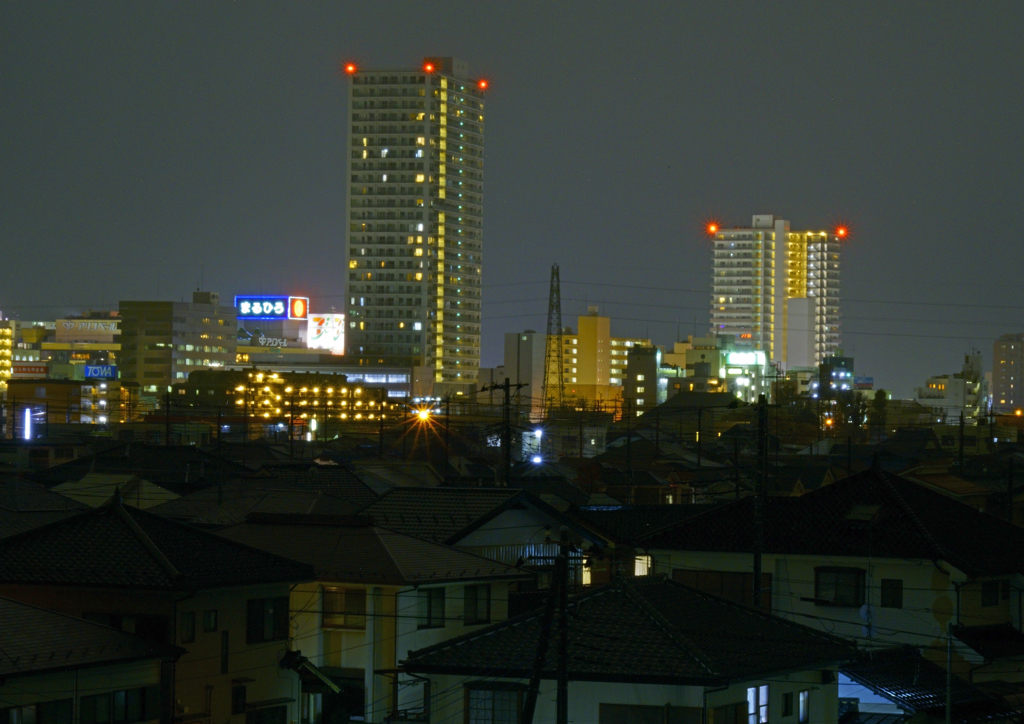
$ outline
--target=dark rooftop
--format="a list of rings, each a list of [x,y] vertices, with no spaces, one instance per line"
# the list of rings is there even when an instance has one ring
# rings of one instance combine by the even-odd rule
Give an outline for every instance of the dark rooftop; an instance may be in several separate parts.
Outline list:
[[[713,596],[659,576],[623,578],[569,600],[569,676],[571,680],[700,685],[716,685],[764,677],[768,674],[826,667],[851,659],[857,652],[839,639],[791,622]],[[488,676],[526,678],[531,675],[540,637],[542,611],[538,609],[480,630],[409,654],[404,667],[412,673],[436,673],[474,676],[486,671]],[[542,677],[554,679],[557,636],[551,636]],[[552,631],[557,631],[558,613]]]
[[[459,580],[515,578],[530,578],[533,574],[484,557],[370,524],[369,519],[360,517],[254,514],[244,523],[221,530],[217,533],[227,539],[278,553],[313,566],[322,580],[403,585]]]
[[[0,540],[0,583],[12,583],[186,591],[255,584],[310,580],[315,578],[312,568],[304,564],[226,540],[213,534],[122,504],[117,498],[108,504],[21,534]]]
[[[47,610],[5,598],[0,598],[0,668],[0,679],[63,670],[158,658],[176,659],[183,651],[177,648],[145,639],[75,617]]]

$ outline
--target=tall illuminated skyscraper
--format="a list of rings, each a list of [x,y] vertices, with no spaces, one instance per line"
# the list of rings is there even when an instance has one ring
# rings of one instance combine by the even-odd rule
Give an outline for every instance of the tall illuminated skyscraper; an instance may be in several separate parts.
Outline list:
[[[749,228],[719,228],[711,224],[707,230],[713,238],[711,321],[713,335],[735,335],[737,343],[768,352],[772,360],[786,369],[816,366],[823,357],[836,353],[840,343],[840,243],[848,234],[843,226],[832,231],[791,231],[789,222],[769,215],[755,215]]]
[[[419,68],[365,70],[351,63],[344,67],[349,79],[349,119],[346,263],[348,275],[346,302],[348,330],[347,355],[354,362],[366,366],[393,365],[420,367],[434,379],[434,394],[468,393],[475,388],[480,360],[484,131],[484,98],[487,80],[471,77],[467,63],[451,58],[427,58]]]

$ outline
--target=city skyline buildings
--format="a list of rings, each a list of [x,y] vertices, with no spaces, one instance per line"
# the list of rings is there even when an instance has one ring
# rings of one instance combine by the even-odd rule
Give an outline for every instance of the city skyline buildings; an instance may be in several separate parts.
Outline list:
[[[395,365],[431,368],[437,394],[467,394],[476,388],[481,352],[481,296],[483,237],[484,108],[485,80],[471,78],[468,62],[449,57],[425,58],[420,68],[362,69],[357,63],[346,63],[350,128],[348,133],[345,253],[347,275],[346,306],[348,328],[347,357],[359,365]]]
[[[735,335],[738,343],[769,354],[771,360],[785,370],[816,366],[825,357],[836,353],[840,346],[840,244],[847,232],[843,226],[833,231],[793,231],[789,221],[764,214],[753,216],[750,227],[721,228],[716,224],[710,224],[707,231],[713,240],[710,323],[712,335]]]

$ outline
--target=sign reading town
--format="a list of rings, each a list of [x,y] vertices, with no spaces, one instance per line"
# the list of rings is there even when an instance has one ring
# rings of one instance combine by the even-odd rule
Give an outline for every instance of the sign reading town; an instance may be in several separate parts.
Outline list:
[[[86,365],[84,368],[84,377],[87,379],[117,379],[118,375],[118,370],[117,366],[111,365]]]
[[[311,314],[308,319],[307,340],[307,346],[311,349],[321,349],[330,351],[333,355],[344,355],[344,334],[345,314]]]
[[[291,296],[235,296],[236,317],[240,320],[254,320],[258,319],[273,320],[306,320],[308,316],[308,310],[309,302],[308,298]]]

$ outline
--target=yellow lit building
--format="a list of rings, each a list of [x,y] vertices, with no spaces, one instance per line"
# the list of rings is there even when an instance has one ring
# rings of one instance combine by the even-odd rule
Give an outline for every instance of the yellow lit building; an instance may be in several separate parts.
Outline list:
[[[598,306],[589,306],[587,315],[578,316],[578,327],[574,334],[570,329],[561,335],[563,358],[563,370],[566,398],[584,400],[590,402],[610,402],[620,399],[627,371],[629,351],[637,346],[651,346],[650,339],[611,336],[611,317],[599,316]]]
[[[10,323],[0,324],[0,392],[6,391],[7,381],[11,378],[12,364],[13,329]]]
[[[840,342],[839,294],[840,290],[840,242],[848,235],[844,226],[831,231],[791,231],[789,222],[769,215],[754,215],[751,227],[726,229],[710,226],[708,231],[714,237],[711,312],[711,335],[735,335],[738,344],[764,351],[785,369],[816,366],[825,357],[835,354]]]

